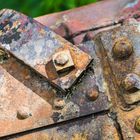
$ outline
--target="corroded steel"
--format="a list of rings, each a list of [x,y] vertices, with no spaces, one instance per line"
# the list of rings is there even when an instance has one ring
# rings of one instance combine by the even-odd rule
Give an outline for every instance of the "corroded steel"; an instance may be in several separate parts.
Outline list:
[[[35,128],[41,126],[45,123],[49,124],[53,122],[52,121],[51,117],[53,112],[52,113],[52,109],[51,105],[44,100],[33,92],[28,88],[26,87],[20,82],[13,77],[5,70],[0,66],[0,115],[0,136],[8,135],[9,134],[18,132],[23,131],[27,129]],[[19,110],[22,118],[18,118]]]
[[[66,100],[67,105],[62,110],[54,110],[53,121],[58,122],[72,118],[78,117],[80,115],[87,115],[93,113],[99,112],[108,109],[107,100],[106,96],[104,96],[104,92],[107,90],[105,86],[102,85],[106,85],[103,77],[102,72],[100,61],[95,52],[97,52],[98,51],[93,51],[91,50],[96,50],[98,48],[92,48],[95,47],[94,42],[90,41],[80,45],[78,46],[81,48],[95,58],[94,69],[95,74],[93,76],[93,72],[91,70],[85,75],[80,83],[76,84],[74,90],[72,91],[73,93],[72,97],[68,99],[70,99],[70,101]],[[116,130],[117,129],[113,127],[113,123],[107,116],[100,119],[93,120],[91,117],[90,122],[86,123],[86,119],[84,122],[85,127],[82,128],[77,126],[81,124],[80,122],[83,122],[83,120],[79,121],[80,120],[77,120],[77,124],[75,129],[73,127],[73,123],[69,126],[67,123],[63,128],[68,127],[68,131],[65,131],[65,135],[59,131],[57,131],[63,127],[59,127],[56,129],[54,128],[49,130],[47,129],[44,131],[27,135],[25,137],[21,137],[18,139],[36,139],[41,136],[41,139],[48,137],[49,140],[51,137],[55,138],[64,137],[68,137],[78,139],[79,137],[84,138],[107,138],[119,140],[118,133]],[[53,93],[50,86],[46,83],[46,85],[44,88],[45,81],[42,80],[44,79],[39,80],[40,78],[31,71],[31,73],[28,67],[28,69],[26,69],[27,67],[20,63],[19,63],[15,58],[11,57],[10,58],[7,62],[7,63],[2,64],[3,68],[5,68],[11,75],[16,76],[18,75],[18,79],[22,82],[27,86],[27,85],[38,94],[48,101],[53,105],[53,98],[55,99],[55,95],[54,97],[48,97],[55,93]],[[90,89],[96,90],[99,92],[99,96],[97,100],[93,102],[88,99],[86,95]],[[106,131],[103,133],[99,131],[99,128],[106,129],[110,129],[109,135]],[[88,129],[88,127],[90,128],[94,127],[98,129],[93,129],[92,136],[91,133],[91,129]],[[42,93],[40,92],[44,89],[46,93]],[[58,92],[57,97],[61,94],[59,93]],[[71,129],[74,129],[74,131],[71,132]],[[47,136],[49,135],[48,134],[52,133],[52,135]],[[87,128],[88,130],[89,131],[85,131]],[[42,124],[45,125],[45,122]],[[93,125],[89,125],[92,124],[93,122]],[[30,83],[31,85],[28,84]]]
[[[39,73],[48,79],[51,83],[55,84],[58,88],[65,90],[71,87],[75,82],[82,72],[86,70],[87,67],[91,61],[91,57],[68,42],[57,35],[48,28],[44,26],[30,18],[29,18],[24,15],[11,10],[2,10],[1,12],[0,25],[1,29],[0,30],[0,44],[3,49],[10,51],[10,53],[31,67]],[[66,66],[55,66],[53,61],[53,57],[57,52],[62,53],[62,51],[69,51],[69,55],[71,55],[71,59]],[[63,72],[62,74],[57,71],[59,70],[65,70],[66,73]],[[73,69],[70,69],[71,64],[73,61]]]
[[[52,114],[49,118],[49,120],[53,120],[48,123],[47,121],[37,126],[36,124],[36,127],[44,126],[55,123],[60,122],[82,116],[88,115],[94,113],[101,112],[109,109],[109,105],[107,96],[105,95],[107,91],[106,87],[104,86],[105,82],[102,74],[101,65],[97,56],[92,50],[93,50],[94,43],[92,42],[87,42],[89,43],[81,44],[80,47],[81,48],[88,53],[93,57],[94,55],[95,60],[94,64],[95,68],[93,67],[95,69],[95,73],[89,69],[87,75],[86,73],[82,79],[81,77],[81,82],[77,83],[73,88],[72,91],[64,95],[64,93],[59,92],[55,89],[48,83],[47,83],[45,79],[41,77],[33,71],[27,66],[21,63],[17,59],[12,56],[6,61],[6,63],[1,64],[2,68],[6,69],[6,71],[16,79],[22,83],[28,88],[32,90],[35,94],[37,94],[46,101],[48,102],[51,107]],[[97,100],[93,101],[92,101],[88,99],[86,94],[91,90],[95,90],[97,91],[99,95]],[[64,107],[56,107],[56,100],[58,100],[58,98],[62,100],[61,105],[64,103]],[[17,131],[13,129],[13,127],[10,128],[13,130],[15,134]],[[30,128],[25,129],[28,130],[32,128]],[[47,106],[46,109],[47,111]],[[46,120],[48,119],[47,117]]]
[[[139,105],[140,98],[139,93],[140,95],[139,86],[139,59],[140,55],[139,46],[139,38],[140,34],[139,29],[140,24],[137,20],[133,19],[129,19],[122,23],[124,24],[108,29],[106,30],[108,31],[103,31],[96,36],[95,39],[95,43],[99,49],[102,56],[107,61],[103,61],[103,66],[105,79],[106,81],[110,92],[109,93],[112,98],[112,102],[113,104],[112,109],[117,115],[117,122],[119,123],[121,131],[122,137],[122,138],[127,140],[132,139],[140,139],[140,137],[139,133],[136,128],[136,124],[137,118],[139,118],[140,113],[139,115],[140,110]],[[114,50],[114,47],[118,47],[119,45],[119,48]],[[129,48],[130,50],[131,48],[131,54],[130,52]],[[113,83],[113,85],[109,84]],[[115,52],[115,57],[114,55]]]
[[[139,66],[140,55],[139,46],[139,40],[140,34],[139,30],[140,24],[134,19],[130,19],[130,21],[126,21],[126,22],[127,23],[122,26],[114,28],[105,32],[103,32],[98,36],[100,36],[100,40],[104,48],[107,53],[108,60],[114,76],[114,81],[116,78],[116,82],[118,86],[119,92],[118,90],[118,95],[124,97],[125,100],[127,104],[132,104],[136,102],[140,101],[139,82],[139,75],[140,77]],[[130,73],[134,73],[130,75],[129,76]],[[114,48],[115,46],[115,50]],[[114,55],[115,53],[115,57]]]
[[[138,106],[136,107],[134,107],[136,108],[130,111],[126,111],[118,110],[118,123],[120,124],[122,132],[124,139],[128,140],[133,139],[131,140],[135,139],[133,140],[139,140],[140,138],[140,134],[135,127],[135,124],[137,120],[140,116],[140,107]]]
[[[25,20],[21,19],[23,26],[25,21],[29,21],[26,23],[34,26],[29,29],[42,29],[46,32],[50,32],[59,38],[53,38],[53,39],[68,46],[68,50],[63,49],[56,51],[46,58],[53,61],[47,65],[51,68],[46,70],[47,74],[51,76],[52,82],[56,75],[50,75],[54,70],[58,74],[65,77],[70,69],[72,72],[75,67],[75,63],[71,49],[73,48],[83,53],[85,55],[79,58],[80,62],[84,56],[88,56],[88,60],[87,64],[84,68],[85,72],[80,77],[78,72],[78,78],[69,91],[62,92],[55,88],[47,82],[43,72],[38,70],[40,74],[33,70],[33,66],[26,63],[25,64],[20,61],[24,61],[26,55],[24,55],[22,59],[13,53],[15,50],[13,49],[10,54],[7,45],[3,44],[7,51],[0,51],[1,69],[12,78],[7,81],[15,80],[22,85],[17,87],[19,92],[23,86],[25,88],[26,92],[22,92],[26,95],[26,93],[31,90],[32,94],[31,98],[35,96],[42,102],[40,105],[47,104],[46,109],[50,110],[46,118],[39,118],[38,122],[44,122],[39,124],[33,121],[31,126],[30,122],[28,127],[23,123],[33,117],[37,119],[37,115],[33,116],[31,111],[28,107],[24,106],[20,99],[20,106],[16,110],[16,118],[13,122],[17,119],[24,124],[23,126],[14,128],[8,125],[8,128],[3,130],[1,136],[7,136],[2,139],[24,140],[53,139],[70,139],[75,140],[79,139],[86,140],[94,139],[111,140],[127,140],[140,139],[139,126],[140,109],[139,107],[140,95],[139,97],[140,83],[139,73],[140,65],[139,47],[140,25],[139,20],[140,14],[139,10],[140,4],[140,0],[120,0],[116,1],[112,0],[108,0],[80,8],[37,18],[40,22],[51,27],[52,30],[64,37],[71,42],[75,44],[80,44],[75,47],[55,34],[47,27],[45,27],[37,22],[19,13],[14,15],[20,15],[16,20],[23,16],[25,17]],[[13,25],[6,20],[5,22],[7,26],[1,26],[1,30],[6,34],[10,29],[14,34],[14,44],[16,44],[19,35],[17,31],[11,30]],[[8,39],[1,39],[0,42],[9,41],[13,36],[7,35]],[[27,38],[32,36],[34,32],[37,36],[39,33],[32,31],[27,34]],[[14,30],[19,25],[16,21],[14,25]],[[24,33],[23,28],[28,26],[18,27],[23,30],[20,33]],[[31,51],[30,48],[25,48],[27,53]],[[55,46],[48,50],[56,50]],[[7,92],[9,97],[13,91]],[[63,88],[59,85],[62,89],[68,89],[70,86]],[[23,42],[20,44],[28,44],[28,42]],[[44,37],[44,32],[41,32],[42,36]],[[14,85],[10,84],[10,87],[15,87]],[[14,19],[16,17],[10,17],[10,19]],[[34,38],[29,38],[29,42]],[[17,44],[18,48],[23,48]],[[9,90],[9,85],[5,87]],[[3,123],[8,123],[6,119]],[[46,60],[43,55],[41,58]],[[38,51],[38,46],[36,46],[36,50]],[[8,96],[6,101],[9,102]],[[10,115],[14,115],[13,111]],[[85,18],[82,17],[86,14]],[[93,59],[92,63],[89,62]],[[36,44],[40,46],[40,43]],[[20,98],[20,95],[16,96]],[[5,135],[12,134],[9,136]],[[65,85],[67,86],[67,81]]]
[[[34,92],[34,94],[37,94],[42,98],[48,102],[51,107],[51,111],[52,113],[46,120],[46,122],[44,122],[31,128],[25,128],[26,131],[31,129],[40,127],[45,126],[56,123],[83,116],[108,110],[110,106],[109,105],[108,99],[106,93],[107,95],[107,90],[105,86],[104,87],[105,82],[103,77],[102,70],[99,58],[98,59],[98,54],[92,51],[94,46],[95,48],[94,42],[88,42],[90,43],[80,44],[79,48],[88,54],[93,58],[95,59],[94,64],[89,67],[83,76],[79,79],[78,83],[75,84],[70,91],[65,94],[51,86],[46,80],[46,78],[39,75],[29,67],[23,63],[18,60],[17,58],[12,55],[9,54],[9,59],[5,61],[7,62],[1,64],[1,65],[7,72]],[[98,92],[98,97],[96,100],[92,101],[87,98],[87,93],[92,90]],[[22,121],[27,120],[24,118],[28,119],[29,115],[27,111],[23,112],[20,108],[18,111],[18,116]],[[10,134],[20,132],[11,127],[12,131]],[[21,133],[24,129],[20,129]],[[39,121],[42,121],[41,117]],[[51,120],[49,123],[47,120]],[[11,132],[7,132],[8,135]],[[6,133],[2,135],[6,135]],[[47,111],[47,106],[46,109]]]
[[[138,0],[116,0],[118,1],[112,0],[105,0],[107,1],[102,1],[97,3],[89,4],[89,5],[74,9],[62,12],[46,15],[40,17],[34,18],[38,21],[44,25],[48,26],[54,31],[58,34],[72,42],[72,43],[77,44],[81,43],[83,39],[86,35],[88,31],[100,28],[101,27],[109,25],[116,23],[120,20],[122,20],[129,17],[133,17],[134,14],[137,18],[137,16],[140,15],[139,10],[138,12],[140,5],[140,1]],[[72,36],[76,34],[78,35],[74,36]],[[91,35],[94,36],[94,35],[95,34]]]
[[[13,139],[11,138],[13,140],[52,140],[50,139],[57,140],[94,140],[92,139],[98,140],[102,139],[103,140],[119,140],[119,136],[117,131],[115,127],[114,126],[113,121],[106,115],[102,115],[104,116],[90,116],[87,118],[73,121],[75,122],[70,122],[66,124],[61,124],[63,125],[52,127],[54,128],[49,128],[45,130],[37,132],[38,133],[33,133]],[[104,131],[105,129],[107,131]],[[109,133],[107,132],[108,130],[109,132]],[[103,131],[101,131],[102,129]]]

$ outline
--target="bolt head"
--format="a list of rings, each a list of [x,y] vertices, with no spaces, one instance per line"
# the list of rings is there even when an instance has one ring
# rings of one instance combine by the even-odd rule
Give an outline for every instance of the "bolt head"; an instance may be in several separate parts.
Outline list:
[[[127,75],[123,82],[124,88],[127,90],[135,89],[139,87],[137,87],[138,85],[139,76],[133,73],[131,73]]]
[[[99,92],[95,89],[90,90],[87,94],[87,98],[92,101],[94,101],[98,98],[99,94]]]
[[[56,65],[63,66],[69,61],[69,57],[64,53],[60,53],[55,57],[54,61]]]
[[[117,58],[121,59],[129,57],[131,55],[133,51],[133,47],[131,41],[125,37],[120,37],[122,38],[117,39],[114,44],[112,50],[113,55],[116,59]]]
[[[65,105],[65,101],[64,100],[60,98],[56,98],[55,100],[54,98],[54,107],[58,109],[62,109]]]
[[[67,73],[70,69],[74,68],[74,63],[71,55],[70,50],[66,49],[67,50],[63,50],[56,52],[54,55],[53,53],[52,60],[57,73],[59,74],[60,73],[66,72],[67,70]]]
[[[135,129],[139,134],[140,132],[140,117],[138,117],[135,122]]]
[[[17,110],[17,118],[21,120],[26,119],[31,116],[31,114],[28,108],[27,107],[23,107]]]

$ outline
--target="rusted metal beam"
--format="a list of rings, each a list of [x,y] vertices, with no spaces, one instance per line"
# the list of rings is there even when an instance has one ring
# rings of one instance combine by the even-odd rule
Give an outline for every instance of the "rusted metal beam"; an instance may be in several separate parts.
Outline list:
[[[92,60],[90,56],[57,35],[48,28],[40,24],[32,19],[27,17],[24,15],[11,10],[2,10],[1,13],[0,28],[1,26],[0,41],[1,48],[8,51],[13,55],[23,62],[31,67],[44,77],[50,82],[56,86],[60,89],[65,90],[69,89],[75,82],[80,75],[84,72]]]
[[[7,30],[7,39],[1,39],[1,44],[3,49],[7,50],[6,53],[10,53],[9,58],[6,62],[1,64],[2,67],[7,70],[8,73],[17,79],[27,87],[34,91],[34,94],[37,94],[50,103],[51,107],[52,114],[48,118],[53,121],[49,122],[47,117],[45,122],[39,125],[36,125],[35,128],[41,127],[60,122],[79,117],[91,114],[108,110],[110,106],[108,100],[106,93],[107,91],[106,87],[104,86],[105,82],[103,77],[102,70],[98,56],[98,52],[97,54],[92,50],[96,49],[93,41],[87,44],[82,44],[78,47],[82,49],[76,49],[78,54],[84,53],[83,58],[86,54],[86,56],[90,56],[90,60],[92,58],[97,59],[94,61],[94,65],[90,65],[90,66],[85,73],[79,82],[72,87],[71,91],[70,91],[65,94],[60,92],[59,90],[54,88],[47,82],[45,77],[41,77],[42,73],[38,74],[33,69],[33,64],[29,65],[24,65],[26,64],[20,61],[26,61],[21,59],[21,55],[18,53],[14,53],[14,50],[19,50],[22,48],[19,43],[23,41],[25,41],[24,39],[18,42],[14,41],[14,37],[12,41],[11,45],[8,44],[6,45],[4,41],[8,40],[9,37],[11,37],[8,33],[14,33],[10,30]],[[41,29],[42,25],[38,24],[33,20],[30,18],[27,19],[31,19],[25,24],[34,25],[33,28],[31,25],[30,31],[33,30],[35,25],[39,28],[40,27]],[[28,48],[26,52],[31,56],[31,55],[34,50],[30,51],[32,48],[32,44],[28,44]],[[15,16],[16,20],[17,22],[17,16],[23,19],[23,15],[17,14],[14,13],[13,16]],[[12,133],[18,133],[19,131],[14,129]],[[34,129],[34,127],[32,128],[26,128],[26,131],[33,129]],[[68,53],[68,55],[70,55],[68,50],[67,52],[67,49],[64,54]],[[71,45],[69,49],[75,49]],[[24,23],[26,20],[27,17],[24,17]],[[12,48],[10,48],[10,51],[7,47],[7,45]],[[8,135],[9,133],[9,132],[6,133],[2,135]],[[55,59],[56,55],[55,57],[54,54],[52,59]],[[22,55],[23,58],[25,58],[26,55]],[[30,43],[31,39],[29,36],[29,41]],[[50,48],[50,52],[53,49],[53,48]],[[23,51],[19,51],[20,53],[25,52]],[[40,56],[44,59],[46,58],[42,56]],[[2,31],[5,29],[3,26]],[[14,12],[10,11],[10,14]],[[3,36],[3,34],[1,34],[1,38]],[[11,28],[13,27],[12,23]],[[20,130],[20,131],[24,131],[25,130]],[[5,15],[4,17],[2,16],[4,18],[5,20]],[[32,34],[33,36],[36,34]],[[13,46],[12,44],[13,42],[14,44]],[[37,48],[39,47],[37,44]],[[14,32],[17,33],[18,31]],[[16,47],[15,42],[17,45]],[[27,57],[29,60],[30,58]],[[61,51],[64,52],[64,50]],[[26,39],[27,35],[25,38]],[[37,39],[36,42],[38,41]],[[63,44],[63,39],[62,42]],[[54,47],[55,50],[55,45]],[[74,59],[77,60],[79,59]],[[84,62],[79,62],[82,63]],[[40,120],[41,122],[41,117]]]
[[[84,118],[59,125],[52,128],[49,128],[41,131],[35,132],[29,133],[31,134],[21,135],[15,139],[17,140],[47,140],[55,139],[58,140],[77,140],[81,139],[86,140],[91,140],[95,139],[100,140],[100,139],[105,140],[120,140],[119,135],[115,127],[114,126],[114,122],[106,115],[101,115],[103,116],[99,116],[93,117],[95,116],[89,116],[88,118]],[[13,138],[10,139],[14,140]],[[109,132],[109,133],[107,132],[108,130]]]
[[[126,21],[121,25],[107,30],[100,33],[95,37],[95,41],[97,46],[102,49],[102,53],[105,58],[106,56],[106,62],[104,63],[108,63],[108,68],[105,68],[106,65],[103,65],[104,71],[108,85],[109,89],[114,92],[113,95],[110,91],[110,95],[113,98],[112,103],[114,104],[112,108],[116,113],[118,118],[117,120],[120,125],[121,130],[123,138],[126,139],[139,139],[139,124],[138,120],[139,116],[139,110],[140,112],[139,105],[140,98],[139,93],[140,95],[139,86],[139,75],[140,77],[139,70],[139,38],[140,34],[139,30],[140,22],[135,19],[129,18],[131,19],[126,19]],[[110,83],[109,75],[111,75],[112,80]],[[111,82],[115,83],[114,84],[113,86],[109,86]]]
[[[134,19],[133,20],[131,19],[132,20],[126,22],[123,26],[117,27],[107,31],[108,32],[102,32],[100,36],[100,40],[107,54],[108,59],[113,73],[111,74],[114,75],[115,75],[114,80],[117,83],[120,94],[118,93],[120,96],[123,96],[127,104],[132,104],[139,101],[140,100],[139,85],[139,58],[140,54],[139,49],[139,29],[140,23],[138,22]]]
[[[11,126],[6,130],[4,135],[0,136],[11,134],[12,139],[39,139],[37,138],[46,139],[57,139],[61,138],[68,139],[75,139],[79,138],[84,139],[117,139],[139,139],[140,128],[139,117],[139,86],[139,29],[139,15],[140,17],[139,8],[140,4],[139,0],[131,0],[117,1],[107,0],[99,3],[72,10],[67,11],[37,18],[41,22],[45,25],[50,26],[53,30],[73,43],[77,44],[82,41],[84,43],[77,45],[78,51],[82,52],[94,60],[83,75],[78,82],[74,84],[70,91],[65,94],[51,86],[46,80],[46,78],[39,75],[32,69],[32,65],[26,65],[21,62],[26,55],[19,61],[17,55],[18,53],[14,56],[10,54],[10,58],[6,62],[1,64],[2,68],[0,69],[7,69],[5,73],[11,77],[11,82],[15,77],[21,85],[26,89],[31,89],[33,94],[37,94],[41,97],[36,96],[48,105],[50,109],[50,113],[43,124],[36,124],[36,122],[32,123],[33,127],[27,128],[24,124],[21,128],[11,131],[13,127]],[[51,59],[53,60],[55,69],[57,73],[62,73],[66,70],[74,67],[74,62],[70,52],[66,50],[61,50],[62,54],[67,54],[67,57],[58,52],[52,55]],[[23,110],[16,110],[17,115],[15,119],[22,119],[23,123],[31,117],[24,107]],[[30,25],[39,27],[45,31],[53,32],[46,28],[42,25],[31,19],[25,16],[25,19]],[[72,47],[77,48],[56,35],[59,43],[59,41],[63,44],[67,44],[69,49]],[[7,25],[5,29],[2,25],[2,31],[9,31]],[[2,57],[6,55],[9,57],[6,52],[2,53]],[[7,89],[13,88],[14,86],[10,84]],[[35,32],[28,30],[35,35],[39,35]],[[68,58],[70,61],[66,67],[64,65],[68,62]],[[95,113],[99,114],[95,118],[93,117]],[[102,14],[100,9],[104,9]],[[35,39],[31,42],[37,42]],[[30,34],[26,36],[30,38]],[[21,106],[25,105],[21,102]],[[63,69],[59,66],[64,66]],[[7,123],[7,120],[2,122]],[[82,17],[86,14],[85,18]],[[41,75],[43,73],[39,71]],[[41,122],[43,119],[39,119]],[[32,29],[37,29],[33,27]],[[19,90],[21,89],[19,85]],[[9,114],[13,115],[14,113]]]
[[[25,130],[35,128],[44,125],[44,123],[50,124],[52,121],[51,117],[52,115],[53,114],[51,105],[44,100],[33,92],[28,88],[26,87],[20,82],[13,77],[5,70],[0,66],[0,115],[0,137],[3,136],[13,133],[15,133],[20,132]]]
[[[41,23],[46,26],[48,26],[58,34],[65,38],[73,42],[71,43],[77,44],[81,43],[86,34],[88,30],[93,29],[97,27],[101,27],[105,25],[117,23],[120,20],[118,19],[123,19],[127,16],[121,16],[125,13],[130,16],[132,14],[130,14],[132,10],[136,12],[137,9],[138,11],[139,5],[139,0],[116,0],[118,1],[110,0],[105,0],[107,1],[103,1],[92,4],[78,8],[62,12],[46,15],[40,17],[34,18]],[[71,36],[76,33],[79,33],[79,35],[78,35],[73,38]],[[82,31],[85,31],[83,34]]]

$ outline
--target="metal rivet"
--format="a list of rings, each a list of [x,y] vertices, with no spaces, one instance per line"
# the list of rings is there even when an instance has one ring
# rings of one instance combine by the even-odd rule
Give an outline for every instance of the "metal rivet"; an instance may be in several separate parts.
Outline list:
[[[52,61],[56,71],[58,74],[66,72],[68,72],[74,68],[74,63],[71,55],[70,50],[66,49],[66,50],[59,51],[52,55]]]
[[[131,41],[125,37],[120,37],[122,38],[117,39],[114,44],[112,50],[113,55],[114,57],[122,59],[128,57],[132,54],[133,51],[133,47]]]
[[[87,95],[86,93],[88,99],[92,101],[94,101],[98,98],[99,94],[99,92],[95,89],[90,90],[88,93],[87,91]]]
[[[136,89],[140,89],[140,80],[139,76],[133,73],[131,73],[127,75],[123,82],[124,87],[126,90],[130,90],[135,88]]]
[[[17,118],[21,120],[24,119],[28,118],[28,117],[32,116],[28,108],[27,107],[24,107],[20,108],[17,112]]]
[[[66,64],[69,60],[68,56],[67,55],[63,53],[59,53],[55,58],[54,60],[56,65],[62,66]]]
[[[135,128],[136,132],[140,133],[140,117],[138,117],[135,122]]]
[[[65,105],[65,101],[64,100],[60,98],[56,98],[55,100],[54,98],[54,107],[58,109],[62,109]]]

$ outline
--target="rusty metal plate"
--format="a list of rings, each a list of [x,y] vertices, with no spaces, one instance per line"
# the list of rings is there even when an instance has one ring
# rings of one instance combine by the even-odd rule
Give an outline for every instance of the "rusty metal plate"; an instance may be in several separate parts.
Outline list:
[[[92,41],[79,45],[80,49],[83,49],[86,53],[90,53],[91,56],[95,59],[94,63],[88,70],[78,83],[74,86],[72,90],[68,93],[66,95],[55,89],[48,83],[47,83],[45,79],[41,77],[34,71],[27,66],[23,64],[14,57],[12,56],[4,63],[0,65],[7,71],[7,72],[34,92],[34,94],[37,94],[42,98],[48,102],[52,107],[52,114],[50,118],[50,119],[54,120],[50,123],[55,123],[64,121],[82,116],[88,115],[94,113],[101,112],[109,109],[110,106],[108,100],[106,93],[107,95],[106,83],[104,80],[102,73],[102,69],[99,58],[98,57],[94,50],[95,45],[93,41]],[[93,91],[98,94],[98,95],[97,99],[93,100],[89,99],[87,95],[87,94],[91,92]],[[60,108],[56,107],[56,102],[55,102],[57,99],[61,99],[62,103]],[[43,127],[49,124],[43,123]],[[40,127],[40,125],[37,126]]]
[[[109,104],[108,99],[106,95],[107,93],[107,89],[103,86],[107,84],[106,83],[103,77],[101,64],[99,59],[96,53],[94,52],[95,46],[93,41],[88,41],[90,42],[86,42],[83,44],[79,45],[80,49],[81,49],[87,53],[89,53],[93,58],[93,55],[95,60],[93,64],[94,65],[91,65],[87,71],[75,86],[73,86],[72,90],[67,93],[66,95],[60,92],[53,88],[50,84],[46,82],[44,78],[42,78],[33,71],[30,68],[23,64],[15,58],[11,56],[6,62],[6,63],[1,64],[2,67],[7,70],[7,72],[17,79],[22,83],[33,91],[45,100],[51,104],[55,111],[55,113],[54,114],[59,114],[57,115],[62,116],[61,114],[61,110],[63,111],[63,110],[69,114],[67,118],[73,118],[73,117],[85,115],[98,112],[99,111],[108,110],[109,108]],[[57,110],[55,110],[54,103],[55,99],[56,99],[59,98],[64,99],[66,103],[66,107],[63,109]],[[97,100],[93,101],[89,99],[86,95],[92,91],[92,90],[96,90],[97,93],[98,91],[98,96]],[[74,116],[74,112],[70,112],[71,105],[72,105],[74,109],[75,107],[78,108],[78,112],[77,112],[76,116]],[[63,116],[63,120],[66,120],[66,117]],[[54,116],[55,121],[56,116],[54,115]]]
[[[84,38],[87,34],[88,31],[94,31],[99,29],[100,28],[108,27],[117,23],[121,21],[119,20],[123,20],[129,17],[134,17],[138,18],[140,14],[139,9],[140,4],[140,0],[119,0],[115,1],[113,0],[109,0],[107,1],[102,1],[85,6],[62,12],[50,14],[35,18],[38,21],[43,24],[43,25],[48,26],[55,32],[70,41],[75,44],[80,44]]]
[[[28,88],[26,87],[20,82],[13,77],[6,71],[0,66],[0,136],[2,136],[17,132],[23,131],[28,129],[35,128],[39,126],[41,126],[45,123],[48,124],[52,123],[51,115],[53,114],[51,105],[37,95]]]
[[[67,39],[75,44],[80,44],[85,36],[89,30],[95,30],[95,28],[99,28],[104,26],[108,26],[117,22],[116,18],[118,14],[123,9],[125,9],[131,6],[132,7],[137,7],[137,2],[135,2],[131,0],[119,0],[115,1],[113,0],[110,0],[106,1],[102,1],[73,9],[57,13],[50,14],[35,18],[38,21],[44,25],[49,27],[58,34]],[[122,15],[123,11],[122,13],[119,15]]]
[[[131,111],[127,112],[129,111],[125,112],[121,110],[118,110],[118,122],[120,125],[122,132],[123,138],[126,140],[138,140],[140,139],[140,135],[137,131],[136,127],[135,126],[137,120],[140,116],[140,106],[136,106],[136,108]]]
[[[2,10],[0,14],[1,15],[0,22],[0,42],[1,48],[7,50],[13,55],[35,70],[40,74],[47,78],[48,82],[49,81],[60,89],[65,90],[70,88],[75,82],[80,75],[84,72],[91,61],[91,57],[90,56],[74,46],[63,39],[48,28],[42,25],[31,18],[17,12],[10,10]],[[68,53],[63,53],[66,52]]]
[[[126,103],[128,104],[132,104],[137,102],[140,101],[139,80],[140,72],[139,74],[140,58],[140,49],[139,45],[140,41],[139,42],[140,34],[140,29],[139,31],[140,26],[139,22],[138,22],[134,19],[130,19],[124,23],[123,26],[117,27],[113,29],[100,33],[98,37],[97,37],[105,52],[107,53],[108,61],[114,77],[114,81],[115,81],[117,85],[118,91],[117,95],[124,98]]]
[[[119,135],[115,127],[114,126],[114,122],[106,115],[102,115],[100,116],[90,116],[85,118],[81,118],[76,120],[72,120],[72,121],[66,123],[60,124],[57,126],[52,127],[48,128],[44,128],[41,130],[31,132],[33,133],[27,134],[20,134],[16,137],[9,137],[10,140],[52,140],[50,139],[57,140],[94,140],[92,139],[97,140],[120,140]],[[109,131],[106,131],[107,130]]]
[[[104,111],[108,110],[110,107],[110,100],[107,95],[108,95],[108,91],[107,84],[104,78],[100,61],[98,54],[99,53],[97,48],[93,41],[89,41],[79,45],[78,47],[87,53],[91,55],[94,59],[93,66],[92,64],[89,68],[81,78],[78,83],[75,84],[70,92],[70,93],[67,94],[67,103],[65,107],[58,113],[59,112],[54,112],[53,120],[56,122],[58,122],[62,120],[62,119],[66,120],[80,116],[84,116],[90,114]],[[91,94],[91,96],[93,92],[95,96],[95,93],[97,93],[98,97],[93,96],[93,98],[89,98],[89,96],[87,95]],[[58,97],[60,96],[58,95],[57,95]]]
[[[82,50],[90,55],[94,60],[92,64],[85,74],[81,79],[81,82],[77,83],[74,87],[75,89],[71,100],[76,102],[76,104],[78,104],[83,112],[84,113],[89,114],[87,113],[91,112],[107,110],[110,108],[110,100],[108,96],[108,89],[106,81],[104,78],[103,71],[103,69],[99,54],[100,53],[97,47],[94,42],[95,41],[88,41],[81,44],[78,47]],[[99,94],[98,98],[94,101],[88,99],[87,94],[91,92],[92,91],[97,91]]]

